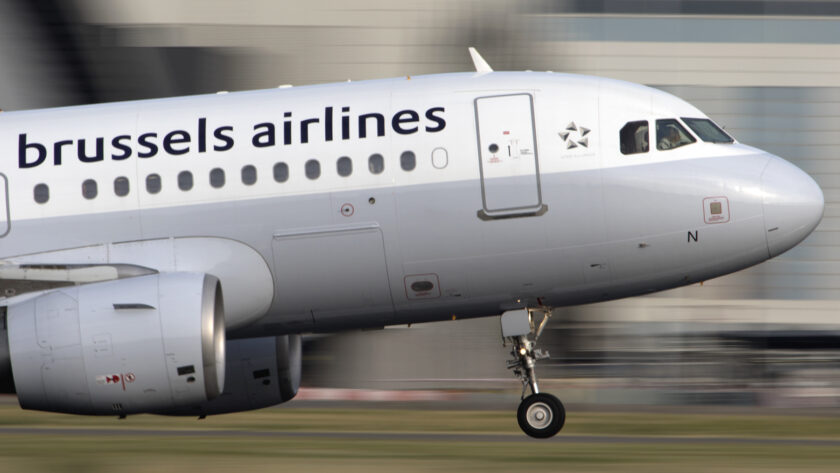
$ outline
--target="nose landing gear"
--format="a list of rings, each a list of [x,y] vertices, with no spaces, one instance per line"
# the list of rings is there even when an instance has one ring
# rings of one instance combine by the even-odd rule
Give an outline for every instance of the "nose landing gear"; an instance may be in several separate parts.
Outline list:
[[[536,344],[551,315],[550,309],[540,308],[508,311],[501,315],[502,336],[504,345],[511,344],[513,359],[508,361],[507,365],[522,382],[522,399],[517,412],[519,426],[527,435],[537,438],[550,438],[562,429],[565,421],[565,407],[554,395],[540,392],[535,371],[535,365],[538,360],[548,358],[549,355],[547,351],[536,348]],[[528,397],[524,396],[529,388],[531,393]]]

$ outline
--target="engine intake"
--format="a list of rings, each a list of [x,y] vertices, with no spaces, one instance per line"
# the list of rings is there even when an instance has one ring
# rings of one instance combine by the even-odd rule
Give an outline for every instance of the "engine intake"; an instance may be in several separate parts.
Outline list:
[[[132,414],[199,405],[219,396],[224,387],[225,365],[225,331],[222,292],[218,279],[210,275],[195,273],[164,273],[53,290],[8,307],[5,326],[7,333],[0,337],[0,380],[6,367],[10,366],[15,390],[22,408],[78,414]],[[7,341],[8,353],[2,349]]]

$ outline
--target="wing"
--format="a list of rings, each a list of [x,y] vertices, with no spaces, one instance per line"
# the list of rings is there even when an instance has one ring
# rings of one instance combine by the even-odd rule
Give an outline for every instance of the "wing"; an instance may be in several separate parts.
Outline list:
[[[138,265],[126,264],[17,264],[5,262],[0,264],[0,300],[35,291],[40,291],[62,287],[134,277],[158,273],[157,270]]]

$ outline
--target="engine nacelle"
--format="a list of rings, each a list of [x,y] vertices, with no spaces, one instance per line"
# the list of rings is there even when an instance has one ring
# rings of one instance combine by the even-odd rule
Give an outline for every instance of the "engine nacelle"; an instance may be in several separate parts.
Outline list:
[[[300,384],[302,345],[300,335],[284,335],[286,336],[227,340],[226,357],[225,391],[218,398],[193,406],[166,410],[158,413],[168,415],[191,415],[200,416],[250,410],[272,406],[291,400],[297,393]]]
[[[198,405],[218,397],[224,386],[225,366],[225,332],[222,293],[218,278],[198,273],[164,273],[54,290],[8,307],[7,314],[8,357],[20,406],[26,409],[82,414],[131,414]]]

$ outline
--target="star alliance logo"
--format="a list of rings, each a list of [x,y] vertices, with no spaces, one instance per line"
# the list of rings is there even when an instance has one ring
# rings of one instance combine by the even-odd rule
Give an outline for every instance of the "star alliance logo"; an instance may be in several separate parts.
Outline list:
[[[588,127],[577,126],[574,122],[570,122],[564,130],[558,133],[558,134],[566,144],[566,149],[572,149],[580,147],[587,148],[589,147],[589,138],[588,136],[591,131]]]

